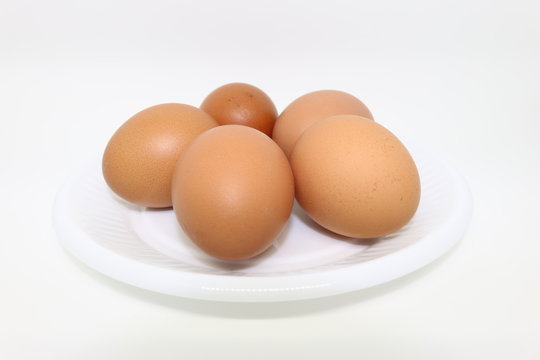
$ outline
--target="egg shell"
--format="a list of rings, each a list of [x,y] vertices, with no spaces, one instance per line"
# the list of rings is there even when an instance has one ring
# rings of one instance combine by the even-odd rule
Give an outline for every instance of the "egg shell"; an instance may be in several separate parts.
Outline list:
[[[218,125],[213,118],[201,110],[189,105],[173,103],[168,103],[150,107],[136,114],[126,121],[114,134],[108,143],[103,155],[102,166],[104,178],[111,189],[118,195],[128,201],[142,206],[159,208],[172,206],[171,191],[171,180],[174,169],[179,156],[189,143],[202,132]]]
[[[282,149],[289,158],[292,152],[295,144],[298,139],[307,128],[319,120],[335,115],[346,114],[357,115],[372,119],[374,119],[369,109],[357,98],[352,95],[345,92],[334,90],[319,90],[302,96],[293,101],[279,116],[275,123],[272,137]]]
[[[201,109],[208,113],[221,125],[234,124],[249,126],[261,131],[271,137],[273,129],[277,116],[277,111],[275,105],[267,94],[255,86],[243,83],[232,83],[219,87],[207,96],[201,105]]]
[[[353,238],[374,238],[395,232],[405,225],[413,216],[418,206],[420,197],[420,179],[415,163],[405,146],[387,129],[369,119],[350,115],[338,115],[320,121],[311,126],[299,139],[291,157],[291,164],[295,179],[296,197],[300,205],[313,220],[330,231]]]
[[[252,128],[238,125],[226,125],[215,128],[204,133],[193,142],[179,160],[174,174],[172,186],[173,207],[179,223],[192,241],[208,254],[221,260],[244,260],[260,254],[270,246],[284,227],[291,213],[294,200],[294,182],[291,169],[287,159],[281,150],[270,138],[259,131]]]

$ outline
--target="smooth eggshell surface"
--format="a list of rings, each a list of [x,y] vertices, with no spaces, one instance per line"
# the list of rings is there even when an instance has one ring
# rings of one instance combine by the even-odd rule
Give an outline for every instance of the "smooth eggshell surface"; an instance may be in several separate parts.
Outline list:
[[[418,206],[420,197],[420,183],[418,171],[411,156],[403,144],[387,129],[371,120],[357,116],[338,115],[317,122],[307,130],[298,141],[291,157],[291,164],[295,178],[296,196],[300,205],[314,221],[327,229],[339,234],[354,238],[372,238],[381,236],[397,231],[412,218]]]
[[[192,106],[181,104],[169,103],[153,106],[141,111],[129,119],[114,133],[105,150],[102,162],[103,175],[110,188],[118,195],[128,201],[142,206],[159,208],[171,206],[171,180],[175,165],[181,153],[192,140],[204,131],[218,125],[210,116],[201,110]]]
[[[275,106],[269,96],[257,87],[243,83],[232,83],[219,87],[207,96],[201,105],[201,109],[208,113],[221,125],[233,124],[249,126],[263,132],[269,136],[271,136],[277,116],[277,111]]]
[[[294,182],[289,162],[279,147],[267,136],[261,132],[249,127],[237,125],[224,125],[205,132],[193,142],[179,160],[174,174],[172,186],[173,207],[178,221],[191,240],[209,255],[224,260],[242,260],[258,255],[268,248],[284,227],[291,213],[294,199]]]
[[[279,116],[275,123],[272,137],[289,158],[293,150],[295,144],[298,139],[307,128],[319,120],[335,115],[346,114],[357,115],[372,119],[374,118],[368,108],[358,99],[352,95],[341,91],[333,90],[320,90],[303,95],[292,102]]]

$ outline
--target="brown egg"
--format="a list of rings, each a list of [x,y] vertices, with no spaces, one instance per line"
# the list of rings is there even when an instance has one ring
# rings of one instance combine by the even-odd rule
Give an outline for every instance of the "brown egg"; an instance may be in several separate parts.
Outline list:
[[[345,92],[333,90],[321,90],[306,94],[293,101],[279,116],[275,124],[272,137],[289,158],[295,144],[298,139],[307,128],[317,121],[333,115],[346,114],[357,115],[373,119],[372,115],[368,108],[357,98]]]
[[[234,124],[249,126],[261,131],[271,137],[277,115],[277,111],[271,99],[261,90],[254,86],[243,83],[232,83],[219,87],[207,96],[201,105],[201,109],[208,113],[221,125]]]
[[[294,182],[289,163],[280,148],[266,135],[249,127],[234,125],[228,125],[215,128],[204,133],[193,142],[179,160],[175,172],[172,185],[173,207],[180,225],[193,242],[209,255],[224,260],[240,260],[250,258],[259,254],[269,247],[285,225],[291,213],[294,199]]]
[[[218,125],[210,116],[201,110],[192,106],[181,104],[170,103],[153,106],[136,114],[125,122],[115,133],[110,140],[103,155],[102,166],[104,178],[111,189],[118,195],[128,201],[139,205],[159,208],[172,206],[170,185],[173,171],[179,156],[189,143],[197,136],[206,130]]]
[[[313,220],[327,229],[339,234],[355,238],[370,238],[382,236],[397,231],[412,218],[418,206],[420,197],[420,183],[419,176],[415,163],[404,145],[387,129],[369,119],[350,115],[338,115],[319,121],[306,130],[297,143],[291,157],[291,164],[295,179],[297,201]]]

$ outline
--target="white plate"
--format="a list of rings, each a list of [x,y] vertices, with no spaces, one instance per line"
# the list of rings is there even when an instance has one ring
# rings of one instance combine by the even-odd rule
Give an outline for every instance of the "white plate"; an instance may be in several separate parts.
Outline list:
[[[465,180],[445,162],[422,150],[410,148],[419,169],[422,186],[421,201],[417,212],[409,224],[398,232],[371,242],[344,238],[326,231],[308,219],[297,205],[288,224],[273,246],[263,254],[252,260],[239,263],[229,263],[211,259],[194,246],[184,234],[177,223],[172,210],[150,210],[129,204],[116,197],[108,188],[102,178],[100,164],[96,162],[72,177],[57,195],[54,213],[54,224],[63,246],[79,260],[98,271],[117,280],[142,288],[166,294],[208,300],[249,302],[297,300],[327,296],[361,289],[392,280],[426,265],[450,249],[464,233],[472,211],[471,197]]]

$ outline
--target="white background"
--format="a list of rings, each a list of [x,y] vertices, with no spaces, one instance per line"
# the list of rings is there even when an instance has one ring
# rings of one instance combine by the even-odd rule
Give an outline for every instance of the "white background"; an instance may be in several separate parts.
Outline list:
[[[540,359],[540,141],[540,7],[537,1],[239,1],[9,1],[0,0],[0,359],[239,359],[324,359]],[[377,121],[401,136],[414,139],[452,161],[469,181],[476,207],[469,231],[454,250],[428,267],[402,279],[364,291],[319,300],[273,304],[226,304],[167,297],[132,288],[108,279],[79,264],[61,249],[51,224],[51,209],[56,191],[71,171],[90,159],[98,158],[112,132],[132,114],[150,105],[173,101],[198,105],[213,88],[231,81],[244,81],[259,86],[271,96],[280,110],[300,94],[317,89],[332,88],[351,92],[368,104]]]

